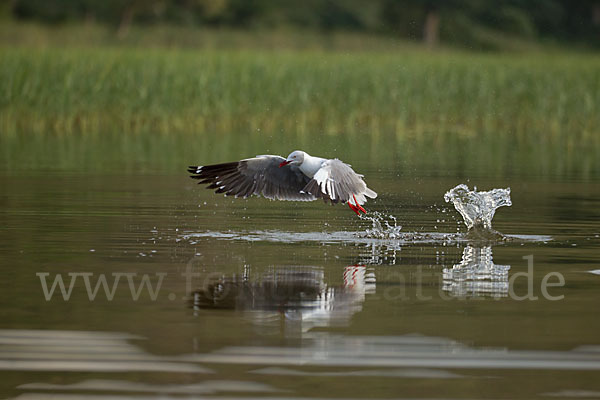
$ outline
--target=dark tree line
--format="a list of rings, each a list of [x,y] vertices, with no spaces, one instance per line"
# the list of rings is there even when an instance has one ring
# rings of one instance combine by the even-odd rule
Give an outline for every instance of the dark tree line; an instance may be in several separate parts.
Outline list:
[[[247,28],[264,28],[286,26],[323,30],[344,30],[369,32],[422,40],[434,46],[438,41],[480,47],[494,47],[492,38],[505,36],[530,40],[549,40],[580,43],[593,46],[600,46],[600,0],[0,0],[5,2],[6,13],[13,18],[36,20],[48,23],[62,23],[76,21],[92,21],[110,24],[124,36],[131,24],[170,23],[203,26]]]

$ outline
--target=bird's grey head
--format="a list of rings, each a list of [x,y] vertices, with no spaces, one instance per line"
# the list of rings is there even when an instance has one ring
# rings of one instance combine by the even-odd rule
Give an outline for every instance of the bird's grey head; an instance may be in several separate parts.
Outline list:
[[[280,164],[280,167],[290,164],[295,165],[301,165],[304,161],[305,155],[306,153],[302,151],[298,150],[296,150],[289,154],[286,160]]]

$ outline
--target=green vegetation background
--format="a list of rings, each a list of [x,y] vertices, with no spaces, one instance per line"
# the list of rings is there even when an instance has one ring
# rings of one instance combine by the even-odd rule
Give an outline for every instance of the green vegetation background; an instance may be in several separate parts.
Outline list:
[[[300,147],[327,156],[343,155],[359,164],[387,167],[408,167],[440,174],[459,171],[501,175],[600,176],[600,61],[591,41],[573,39],[578,50],[568,49],[559,43],[566,35],[553,44],[493,34],[495,43],[503,43],[504,51],[483,53],[445,45],[440,28],[440,41],[432,48],[360,25],[340,31],[298,27],[249,27],[231,22],[192,23],[175,26],[164,23],[172,17],[150,24],[143,8],[135,12],[124,36],[121,28],[123,15],[111,19],[94,15],[94,21],[77,22],[78,16],[61,16],[57,26],[14,19],[14,7],[10,12],[13,16],[0,26],[0,163],[1,169],[122,170],[143,169],[163,172],[180,170],[180,163],[210,162],[267,152],[284,153]],[[445,18],[452,8],[435,4],[421,13],[433,11]],[[37,14],[18,18],[44,19]],[[536,28],[540,38],[544,30]]]

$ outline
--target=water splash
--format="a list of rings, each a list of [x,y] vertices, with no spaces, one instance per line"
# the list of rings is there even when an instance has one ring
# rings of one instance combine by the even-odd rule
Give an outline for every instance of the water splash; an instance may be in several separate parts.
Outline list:
[[[361,219],[372,221],[372,229],[367,228],[365,231],[365,236],[369,238],[384,239],[400,239],[403,235],[401,231],[402,227],[397,224],[397,218],[392,215],[386,215],[376,211],[370,213],[367,215],[360,215]]]
[[[488,191],[477,192],[475,187],[472,192],[466,184],[461,184],[447,192],[444,196],[445,202],[451,202],[459,213],[462,215],[464,222],[469,229],[476,228],[492,229],[492,222],[496,209],[502,206],[512,206],[510,195],[510,188],[502,189],[495,189]]]
[[[396,248],[401,244],[416,243],[433,243],[447,245],[458,242],[465,241],[464,235],[456,233],[424,232],[402,232],[402,226],[397,224],[397,218],[392,215],[388,215],[375,211],[365,215],[361,215],[360,218],[371,222],[373,226],[358,234],[361,238],[379,243],[385,243],[387,247]]]

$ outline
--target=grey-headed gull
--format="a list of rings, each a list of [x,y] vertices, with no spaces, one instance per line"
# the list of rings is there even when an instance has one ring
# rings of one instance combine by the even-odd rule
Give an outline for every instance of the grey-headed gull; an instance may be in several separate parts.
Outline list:
[[[203,166],[190,166],[187,171],[192,173],[191,177],[200,180],[199,184],[208,184],[207,189],[216,189],[215,192],[245,198],[253,194],[276,200],[305,201],[311,201],[321,198],[325,201],[334,204],[339,202],[348,203],[349,207],[359,215],[367,211],[361,206],[366,202],[368,197],[373,199],[377,197],[377,193],[367,187],[362,175],[358,174],[347,164],[337,159],[328,159],[311,156],[303,151],[294,151],[286,158],[275,155],[262,155],[233,162]]]

